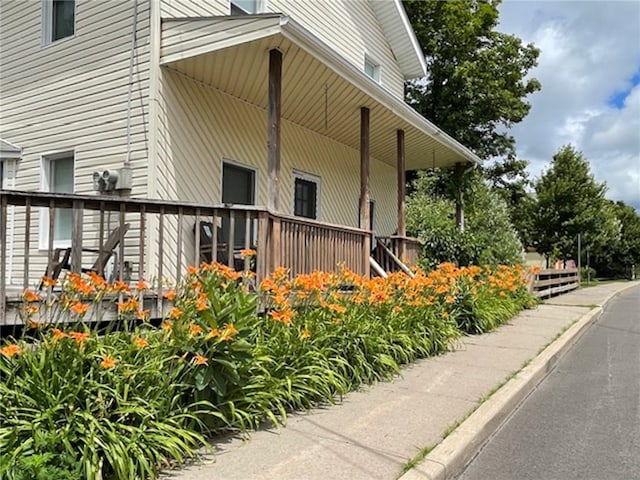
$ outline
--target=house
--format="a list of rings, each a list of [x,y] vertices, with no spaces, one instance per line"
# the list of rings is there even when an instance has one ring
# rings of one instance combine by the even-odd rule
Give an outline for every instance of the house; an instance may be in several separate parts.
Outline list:
[[[404,225],[404,170],[478,162],[476,155],[408,107],[403,100],[404,80],[425,76],[425,62],[400,0],[109,0],[46,0],[23,2],[0,0],[0,127],[3,185],[0,236],[3,267],[0,276],[1,297],[11,285],[32,286],[52,262],[54,248],[73,246],[70,265],[77,271],[87,260],[81,246],[100,245],[118,223],[132,225],[119,247],[117,273],[155,280],[160,287],[165,277],[177,278],[186,264],[197,262],[202,244],[213,241],[213,252],[226,245],[225,261],[232,265],[238,260],[232,251],[238,247],[257,247],[257,271],[260,276],[281,263],[296,272],[334,266],[338,261],[361,273],[368,274],[372,230],[402,259],[415,251],[415,241],[407,238]],[[198,227],[204,219],[214,230],[206,240]]]

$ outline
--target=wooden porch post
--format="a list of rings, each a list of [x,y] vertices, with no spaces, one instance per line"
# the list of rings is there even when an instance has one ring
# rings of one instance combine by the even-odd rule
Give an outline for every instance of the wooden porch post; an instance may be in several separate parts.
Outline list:
[[[455,203],[456,209],[456,225],[462,233],[465,228],[464,221],[463,196],[463,188],[462,183],[465,170],[465,165],[462,163],[456,163],[454,173],[456,193],[456,199]]]
[[[281,152],[281,102],[282,80],[282,62],[283,56],[281,51],[277,49],[270,49],[269,54],[268,113],[268,173],[269,177],[267,206],[270,211],[279,212],[280,174]],[[269,253],[270,261],[266,263],[274,268],[280,265],[280,217],[273,217],[272,226],[270,230]]]
[[[406,254],[406,247],[405,243],[406,231],[406,206],[405,202],[406,190],[405,157],[405,138],[403,129],[397,129],[397,209],[398,225],[397,234],[401,237],[399,240],[398,250],[396,253],[400,260],[404,261]]]
[[[276,49],[269,50],[269,75],[268,98],[268,157],[269,189],[268,208],[278,212],[279,204],[280,168],[281,140],[281,98],[282,76],[282,52]]]
[[[369,206],[370,196],[369,190],[370,170],[370,112],[368,107],[361,107],[360,149],[360,173],[361,185],[360,194],[360,215],[359,224],[360,228],[370,230],[370,210]],[[367,236],[364,243],[363,254],[364,267],[363,271],[365,276],[368,277],[370,273],[369,259],[371,252],[371,237]]]

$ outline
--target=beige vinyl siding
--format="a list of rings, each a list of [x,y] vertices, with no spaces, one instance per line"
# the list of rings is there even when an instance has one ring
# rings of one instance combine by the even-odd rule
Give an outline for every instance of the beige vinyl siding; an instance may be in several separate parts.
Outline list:
[[[161,198],[217,203],[221,202],[221,168],[224,158],[258,169],[257,205],[266,205],[268,188],[267,165],[267,135],[266,112],[262,109],[167,69],[162,70],[160,99],[159,168],[164,173],[158,187]],[[280,210],[293,214],[293,169],[309,173],[321,177],[320,221],[348,226],[357,226],[360,177],[360,154],[357,150],[285,120],[282,126]],[[371,167],[371,195],[376,201],[376,228],[379,234],[391,234],[397,229],[396,206],[395,169],[372,158]],[[175,238],[175,228],[166,230],[168,237]],[[186,259],[192,258],[192,252],[186,251]],[[191,235],[191,225],[184,228]]]
[[[191,17],[204,16],[202,17],[212,16],[229,15],[229,0],[161,0],[161,17],[166,18]]]
[[[368,0],[327,0],[311,1],[289,0],[268,0],[268,10],[274,12],[281,12],[292,17],[296,21],[313,33],[360,69],[364,68],[365,54],[380,65],[382,86],[396,96],[402,98],[404,94],[404,78],[380,24]]]
[[[77,1],[75,32],[73,36],[44,46],[42,42],[42,12],[41,1],[15,2],[2,0],[0,15],[0,41],[2,52],[0,59],[0,136],[22,147],[24,155],[18,164],[15,188],[21,190],[41,190],[42,156],[55,152],[70,151],[75,152],[74,192],[92,194],[92,174],[94,170],[114,169],[123,166],[127,149],[127,104],[133,11],[133,2],[129,0],[111,0],[107,2],[81,0]],[[131,165],[133,169],[133,196],[145,197],[147,193],[148,133],[148,105],[150,66],[149,39],[149,1],[138,0],[137,33],[137,47],[135,51],[131,120]],[[44,252],[39,252],[40,209],[33,209],[30,243],[30,273],[34,280],[44,272],[46,261]],[[22,209],[16,209],[15,235],[8,240],[15,244],[11,283],[21,283],[24,234],[24,214]],[[99,214],[86,212],[84,223],[85,245],[97,237]],[[137,218],[126,216],[133,227],[127,236],[131,255],[137,255],[135,245]],[[113,215],[107,229],[115,227],[118,215]]]

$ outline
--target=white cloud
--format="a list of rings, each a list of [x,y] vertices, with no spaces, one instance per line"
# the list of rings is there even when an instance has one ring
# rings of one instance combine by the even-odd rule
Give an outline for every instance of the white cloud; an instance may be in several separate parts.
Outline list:
[[[501,20],[499,30],[516,35],[540,48],[539,66],[531,73],[542,83],[542,90],[528,98],[533,107],[529,116],[511,131],[516,139],[519,156],[530,161],[530,172],[537,178],[561,145],[570,143],[583,152],[590,163],[598,181],[606,181],[609,188],[608,198],[622,200],[640,209],[640,86],[633,87],[630,79],[640,71],[640,2],[636,1],[522,1],[508,0],[500,6]],[[609,101],[616,92],[630,91],[621,109],[612,106]]]

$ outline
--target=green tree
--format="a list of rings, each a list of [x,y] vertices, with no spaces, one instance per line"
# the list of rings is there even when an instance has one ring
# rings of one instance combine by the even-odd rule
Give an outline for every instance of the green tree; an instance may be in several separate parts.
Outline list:
[[[523,172],[527,164],[515,159],[514,139],[506,130],[522,120],[529,112],[530,106],[524,99],[528,95],[540,89],[540,83],[534,78],[525,79],[529,71],[536,66],[539,50],[532,45],[523,45],[519,38],[495,31],[499,16],[497,0],[405,0],[404,5],[426,59],[428,74],[427,78],[408,83],[406,99],[417,111],[474,151],[483,159],[503,157],[488,173],[490,177]]]
[[[518,239],[517,233],[510,223],[508,207],[500,196],[488,188],[479,174],[471,172],[468,182],[466,220],[467,227],[463,233],[455,225],[455,203],[443,193],[442,177],[436,172],[421,172],[413,185],[413,192],[409,197],[407,205],[407,227],[410,234],[419,238],[423,246],[423,255],[422,262],[425,267],[431,268],[442,262],[449,261],[460,265],[513,264],[522,262],[522,246]]]
[[[633,265],[637,270],[640,266],[640,216],[633,207],[627,205],[623,202],[613,202],[609,201],[609,205],[612,209],[616,218],[618,227],[618,236],[596,251],[591,253],[591,265],[595,268],[599,275],[610,277],[630,277]]]
[[[421,114],[486,160],[493,159],[482,167],[483,173],[493,189],[499,192],[508,205],[523,242],[528,239],[529,231],[519,214],[528,207],[526,189],[529,185],[526,167],[528,162],[516,158],[514,137],[507,130],[524,118],[531,109],[525,98],[542,87],[535,78],[526,78],[530,70],[536,66],[539,50],[530,44],[524,45],[518,37],[495,31],[499,21],[498,0],[404,0],[404,5],[425,56],[428,73],[426,78],[410,82],[406,86],[406,101]],[[454,182],[452,172],[441,172],[448,197],[453,199],[469,197],[467,190],[473,183],[466,174],[462,183]]]
[[[582,238],[582,247],[595,253],[601,251],[605,245],[616,240],[619,234],[619,226],[612,207],[605,197],[606,187],[605,183],[598,183],[590,171],[590,166],[583,154],[566,144],[553,157],[550,167],[535,184],[537,204],[534,226],[538,250],[542,254],[562,260],[577,259],[577,240],[579,233]]]

